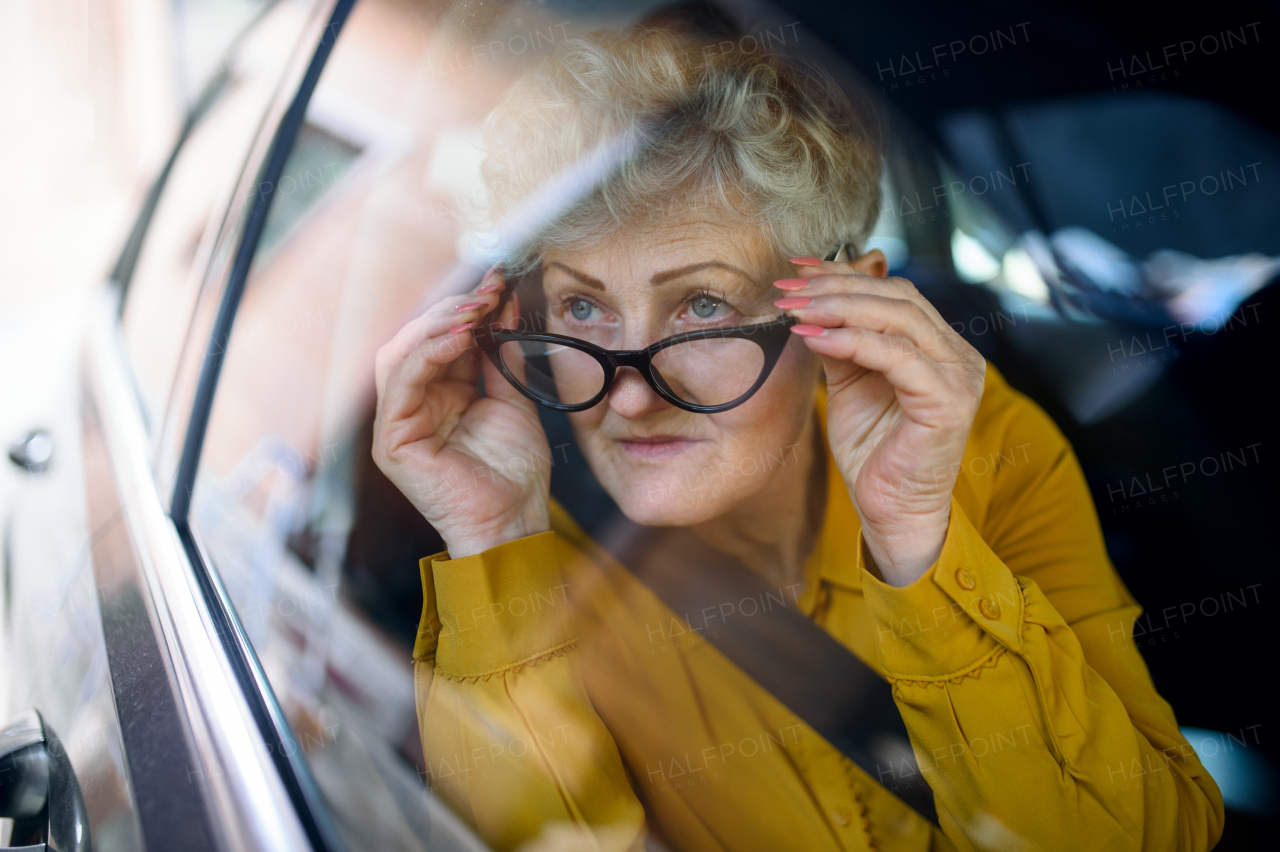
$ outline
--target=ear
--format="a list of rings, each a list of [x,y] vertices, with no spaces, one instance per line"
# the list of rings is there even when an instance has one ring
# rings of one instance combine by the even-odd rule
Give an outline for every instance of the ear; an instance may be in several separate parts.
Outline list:
[[[880,249],[872,249],[859,257],[850,264],[856,272],[866,275],[879,278],[886,278],[888,270],[887,258]]]

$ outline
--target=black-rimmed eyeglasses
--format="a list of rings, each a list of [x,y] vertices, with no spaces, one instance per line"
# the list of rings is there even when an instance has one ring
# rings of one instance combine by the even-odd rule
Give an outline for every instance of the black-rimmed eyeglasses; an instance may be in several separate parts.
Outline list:
[[[634,368],[662,398],[682,409],[698,413],[714,413],[729,410],[745,402],[764,384],[787,344],[795,317],[782,317],[772,322],[684,333],[666,338],[640,350],[608,350],[589,342],[558,334],[509,331],[496,329],[477,330],[477,343],[497,368],[521,393],[543,406],[571,413],[591,408],[605,398],[620,366]]]
[[[612,385],[619,367],[633,367],[662,398],[682,409],[697,413],[717,413],[742,405],[762,387],[783,352],[797,319],[783,316],[771,322],[691,332],[668,337],[640,350],[608,350],[581,339],[548,333],[499,330],[490,325],[476,331],[476,343],[511,384],[531,400],[555,410],[574,412],[590,409],[604,399]],[[825,260],[848,260],[853,256],[847,243],[829,254]],[[504,293],[492,315],[499,315],[511,290]]]

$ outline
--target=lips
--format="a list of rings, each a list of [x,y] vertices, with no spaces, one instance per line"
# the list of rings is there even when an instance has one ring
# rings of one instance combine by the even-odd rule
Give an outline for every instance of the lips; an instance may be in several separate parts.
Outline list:
[[[630,456],[643,459],[661,459],[679,455],[701,441],[674,435],[656,435],[652,436],[635,436],[618,440]]]

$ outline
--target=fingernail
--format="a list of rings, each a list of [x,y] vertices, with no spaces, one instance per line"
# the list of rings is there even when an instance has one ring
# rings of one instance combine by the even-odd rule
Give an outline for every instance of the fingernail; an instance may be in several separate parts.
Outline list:
[[[457,326],[448,330],[448,334],[460,334],[478,325],[478,323],[473,322]]]
[[[792,296],[794,297],[788,297],[778,300],[773,303],[775,307],[785,310],[792,309],[798,309],[806,307],[811,304],[812,299],[807,297]]]
[[[821,259],[810,256],[801,256],[803,257],[791,258],[789,262],[797,266],[805,266],[812,267],[821,266],[823,262]]]
[[[486,302],[480,301],[482,302],[472,302],[459,305],[452,308],[456,312],[464,312],[473,310],[487,306]]]
[[[822,335],[826,330],[824,327],[806,324],[797,324],[792,326],[790,330],[794,333],[806,337],[816,337]]]
[[[501,289],[505,286],[505,282],[498,281],[481,287],[476,291],[477,295],[482,295],[494,292]]]
[[[774,286],[782,290],[793,291],[802,289],[806,287],[810,284],[810,280],[801,278],[790,278],[778,280],[774,282]]]

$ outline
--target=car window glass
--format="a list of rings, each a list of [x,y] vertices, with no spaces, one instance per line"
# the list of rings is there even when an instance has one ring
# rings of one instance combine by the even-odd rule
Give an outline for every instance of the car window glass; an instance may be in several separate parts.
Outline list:
[[[475,78],[432,71],[462,36],[423,6],[367,0],[356,5],[326,66],[279,181],[226,354],[192,498],[191,524],[219,572],[339,828],[350,847],[421,851],[458,821],[424,791],[423,759],[417,731],[410,655],[423,603],[416,560],[443,548],[437,534],[374,465],[370,456],[374,353],[404,322],[450,284],[447,274],[457,261],[456,193],[472,188],[475,131],[513,70],[497,62]],[[560,19],[541,22],[543,33]]]
[[[182,144],[158,200],[131,277],[123,315],[124,341],[148,422],[153,425],[161,419],[196,299],[246,156],[290,53],[281,45],[292,45],[307,14],[302,4],[280,3],[252,27],[226,64],[226,83],[215,90],[213,103]]]
[[[603,22],[534,3],[457,8],[363,0],[354,9],[328,62],[279,182],[226,352],[192,495],[191,525],[222,579],[342,835],[353,848],[428,849],[424,825],[459,825],[425,787],[435,771],[425,763],[417,723],[411,655],[424,603],[417,560],[443,550],[442,538],[371,460],[375,354],[403,325],[445,295],[466,291],[482,272],[476,232],[465,230],[457,214],[480,192],[481,123],[523,69],[567,38],[594,30]],[[949,228],[909,222],[890,204],[882,210],[870,244],[885,251],[894,270],[907,266],[919,248],[949,259]],[[897,173],[937,171],[931,157],[916,165],[911,151],[892,149],[885,157],[907,165],[885,171],[885,192],[898,192]],[[777,43],[787,46],[792,30],[773,20]],[[608,25],[624,28],[638,22],[642,12],[632,12]]]
[[[276,0],[174,0],[169,4],[175,41],[176,75],[183,99],[189,105],[198,98],[204,82],[215,73],[223,62],[226,49],[253,19]]]

